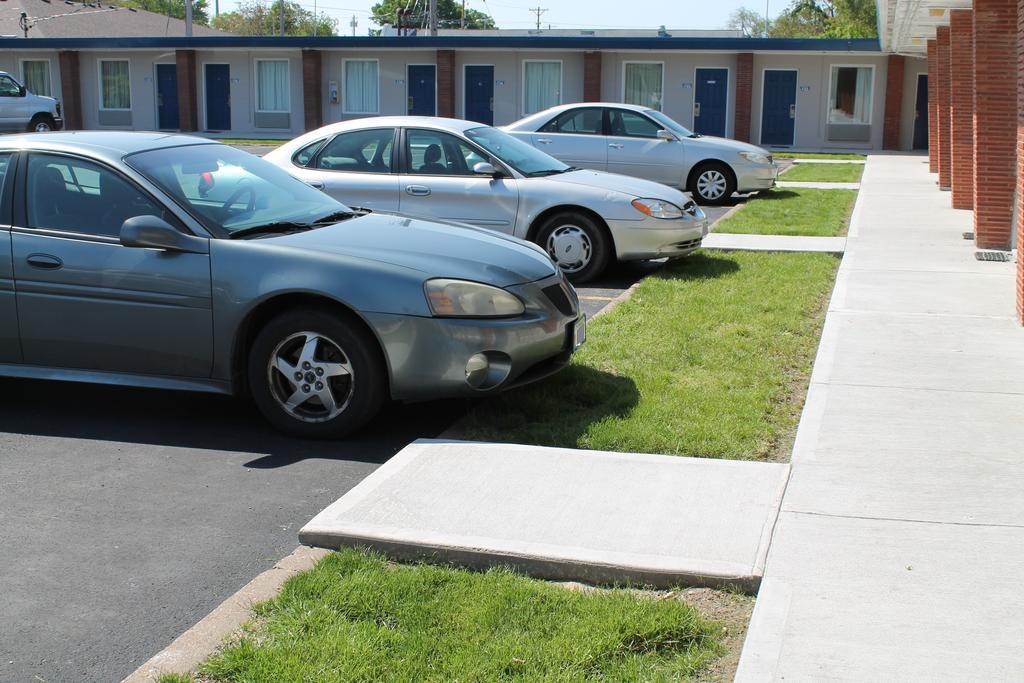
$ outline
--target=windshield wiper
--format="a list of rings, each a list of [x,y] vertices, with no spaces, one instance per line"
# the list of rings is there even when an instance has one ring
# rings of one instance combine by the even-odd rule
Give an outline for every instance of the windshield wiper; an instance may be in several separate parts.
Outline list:
[[[334,223],[349,219],[357,215],[355,212],[346,210],[331,213],[326,215],[311,222],[311,225],[321,225],[327,223]]]
[[[287,234],[305,231],[342,221],[357,215],[350,211],[339,211],[324,216],[309,222],[287,221],[279,221],[238,230],[231,233],[230,237],[234,239],[253,236],[275,234]]]
[[[566,173],[577,170],[579,168],[570,166],[563,169],[546,169],[523,174],[527,177],[543,177],[553,175]]]

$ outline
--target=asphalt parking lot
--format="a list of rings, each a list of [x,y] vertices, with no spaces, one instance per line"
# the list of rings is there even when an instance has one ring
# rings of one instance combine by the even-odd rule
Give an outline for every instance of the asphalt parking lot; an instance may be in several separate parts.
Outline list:
[[[251,579],[297,546],[297,529],[412,440],[438,435],[467,409],[466,400],[391,406],[356,439],[334,443],[294,441],[271,430],[249,405],[221,397],[0,378],[0,592],[0,681],[120,680]],[[624,290],[659,266],[651,263],[615,265],[603,279],[578,289],[584,310],[591,316]],[[714,219],[728,208],[708,210]]]

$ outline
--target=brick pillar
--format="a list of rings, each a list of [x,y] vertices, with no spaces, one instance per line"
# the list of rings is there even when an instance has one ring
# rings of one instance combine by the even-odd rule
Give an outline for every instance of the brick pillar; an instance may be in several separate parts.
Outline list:
[[[1017,61],[1017,0],[974,0],[974,170],[974,224],[976,245],[981,248],[1009,248],[1016,167],[1017,78],[1011,66]]]
[[[438,50],[436,55],[437,73],[437,108],[439,117],[454,118],[456,109],[455,104],[455,50]]]
[[[971,11],[966,9],[950,10],[951,114],[951,183],[952,187],[951,202],[953,209],[971,209],[973,205],[973,97],[973,20]]]
[[[586,102],[597,102],[602,101],[601,93],[602,67],[602,52],[587,52],[584,54],[583,99]]]
[[[176,50],[176,68],[179,121],[179,130],[184,131],[198,131],[196,72],[195,51],[190,49],[185,50]]]
[[[303,49],[302,55],[304,130],[309,131],[323,126],[322,69],[322,55],[319,50]]]
[[[938,141],[937,159],[940,190],[951,190],[951,151],[950,138],[951,128],[950,105],[950,30],[948,26],[939,26],[936,31],[938,72],[936,74],[938,102],[937,112],[938,124],[937,131]]]
[[[901,55],[889,55],[887,62],[887,73],[884,116],[883,139],[883,150],[900,150],[900,131],[905,58]]]
[[[81,92],[79,66],[79,52],[63,50],[59,52],[59,62],[61,86],[61,104],[64,121],[64,129],[69,130],[80,130],[83,126],[81,100]]]
[[[735,110],[734,117],[734,138],[739,141],[750,142],[753,75],[753,53],[737,53]]]
[[[929,172],[938,173],[938,108],[937,79],[938,68],[937,45],[936,40],[927,40],[927,62],[928,78],[927,83],[928,105],[928,144]]]
[[[1018,51],[1017,71],[1018,75],[1017,88],[1017,194],[1016,224],[1017,246],[1016,304],[1018,320],[1024,324],[1024,255],[1024,197],[1024,83],[1021,79],[1024,74],[1024,0],[1019,0],[1018,5],[1017,43]]]

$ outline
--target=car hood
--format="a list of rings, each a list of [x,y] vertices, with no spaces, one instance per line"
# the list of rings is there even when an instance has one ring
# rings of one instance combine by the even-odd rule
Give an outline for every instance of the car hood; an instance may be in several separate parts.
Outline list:
[[[721,137],[701,135],[700,137],[688,141],[694,142],[706,148],[710,148],[721,151],[742,152],[740,151],[759,153],[770,157],[771,153],[765,149],[752,144]]]
[[[470,226],[384,213],[372,213],[332,225],[308,231],[266,238],[276,246],[307,250],[321,254],[334,254],[376,261],[419,271],[427,277],[444,277],[469,280],[505,287],[536,281],[556,274],[557,270],[547,255],[534,246],[521,240]]]
[[[677,204],[688,201],[689,197],[682,192],[663,184],[623,175],[599,171],[581,169],[556,175],[546,176],[542,179],[551,182],[591,187],[608,192],[614,192],[630,195],[636,198],[649,198],[666,200]]]

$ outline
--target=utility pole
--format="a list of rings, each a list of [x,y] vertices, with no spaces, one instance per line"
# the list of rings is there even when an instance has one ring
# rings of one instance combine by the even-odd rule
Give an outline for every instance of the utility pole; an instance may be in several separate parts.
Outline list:
[[[318,32],[318,13],[317,4],[316,0],[314,0],[313,35],[313,37],[316,37]]]
[[[185,12],[185,33],[187,37],[191,37],[193,34],[193,15],[192,0],[184,0]]]
[[[356,30],[358,23],[356,16],[353,14],[349,24],[352,30],[352,36],[356,36]]]
[[[465,31],[466,25],[466,0],[462,0],[461,11],[460,28]]]
[[[285,0],[280,0],[280,35],[281,37],[285,36]]]
[[[767,38],[769,33],[769,0],[766,0],[766,5],[764,27],[764,37]]]
[[[438,34],[437,0],[430,0],[429,7],[429,20],[430,36],[437,36]]]
[[[536,15],[536,29],[539,30],[541,29],[541,15],[549,10],[546,8],[542,8],[538,6],[537,8],[531,8],[528,10]]]

